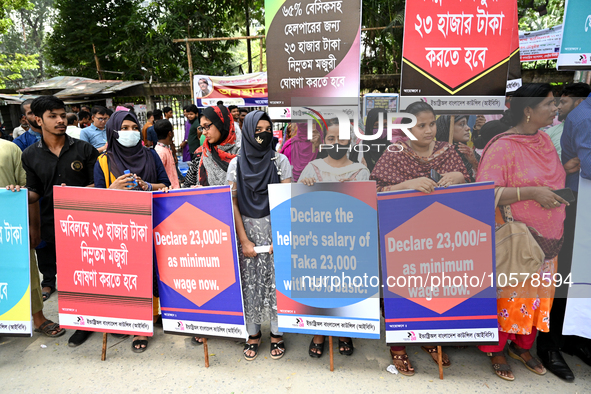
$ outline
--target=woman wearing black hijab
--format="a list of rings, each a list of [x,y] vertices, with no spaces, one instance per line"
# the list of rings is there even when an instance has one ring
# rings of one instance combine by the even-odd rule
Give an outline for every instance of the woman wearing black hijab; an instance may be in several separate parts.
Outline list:
[[[263,111],[253,111],[246,116],[243,123],[241,149],[238,156],[231,161],[227,173],[227,178],[232,190],[237,238],[240,240],[239,253],[246,326],[249,338],[244,348],[244,358],[249,361],[256,359],[261,341],[260,327],[262,323],[271,320],[271,358],[279,359],[286,353],[282,335],[278,329],[276,291],[268,192],[268,185],[274,183],[290,183],[292,175],[290,163],[285,155],[275,152],[271,145],[273,138],[271,118]],[[254,251],[254,246],[270,246],[269,253],[258,253]]]
[[[142,190],[147,191],[158,190],[170,186],[170,182],[160,158],[158,154],[152,149],[145,148],[141,143],[141,134],[139,124],[135,115],[127,111],[117,111],[110,118],[106,125],[107,143],[107,150],[97,159],[94,170],[95,187],[100,188],[131,190]],[[145,352],[148,345],[148,338],[144,336],[135,336],[132,342],[132,350],[137,353]],[[154,282],[155,296],[157,297],[156,275],[154,272]],[[130,173],[124,174],[127,169]]]
[[[121,189],[128,190],[132,189],[149,191],[161,189],[171,185],[161,160],[157,153],[152,149],[145,148],[141,143],[141,134],[138,121],[134,113],[127,111],[117,111],[110,118],[106,125],[107,143],[107,150],[100,156],[95,165],[94,173],[95,181],[95,187],[100,188]],[[125,170],[129,170],[130,174],[124,174]],[[137,187],[134,182],[134,177],[137,182]]]

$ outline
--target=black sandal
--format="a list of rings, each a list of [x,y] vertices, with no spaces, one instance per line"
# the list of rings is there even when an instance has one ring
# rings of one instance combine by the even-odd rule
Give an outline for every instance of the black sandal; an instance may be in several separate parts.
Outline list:
[[[245,343],[243,352],[244,354],[244,358],[248,361],[253,361],[258,355],[258,350],[260,345],[262,341],[257,342],[259,343],[255,343],[249,344],[250,343]],[[259,330],[259,333],[255,336],[249,336],[249,339],[261,339],[261,333]],[[246,353],[248,351],[252,351],[255,353],[254,356],[247,356]]]
[[[529,370],[539,375],[544,375],[548,372],[541,362],[530,353],[531,359],[526,362],[521,356],[523,354],[529,352],[529,349],[524,349],[519,347],[513,342],[511,342],[508,348],[508,353],[511,358],[521,361],[525,366]],[[544,369],[542,373],[538,372],[535,368],[540,366]]]
[[[56,292],[56,289],[51,287],[49,288],[52,289],[48,292],[42,292],[42,294],[43,302],[44,302],[49,299],[54,292]]]
[[[195,345],[196,346],[203,345],[203,341],[201,342],[200,342],[196,339],[198,338],[203,340],[205,338],[201,337],[197,337],[193,336],[192,338],[191,336],[191,344]]]
[[[354,350],[353,343],[351,338],[348,338],[348,341],[342,341],[339,337],[338,344],[339,348],[339,352],[341,355],[345,355],[350,356],[353,354]],[[342,348],[346,349],[341,351],[341,347]]]
[[[285,346],[283,339],[279,340],[281,341],[275,342],[271,342],[270,350],[270,354],[271,358],[276,360],[282,358],[284,355],[286,351]],[[275,339],[279,338],[283,338],[283,335],[275,335],[271,333],[270,336]],[[276,350],[280,351],[280,353],[274,355],[272,351]]]
[[[147,340],[143,340],[135,339],[135,337],[131,344],[132,351],[135,353],[141,353],[147,350],[148,345],[148,341]],[[137,347],[135,346],[139,346],[139,348]]]
[[[309,356],[315,358],[319,358],[323,355],[325,342],[324,340],[322,343],[315,343],[314,341],[314,337],[313,337],[310,343],[309,348]],[[315,349],[319,351],[320,352],[314,352],[313,349]]]

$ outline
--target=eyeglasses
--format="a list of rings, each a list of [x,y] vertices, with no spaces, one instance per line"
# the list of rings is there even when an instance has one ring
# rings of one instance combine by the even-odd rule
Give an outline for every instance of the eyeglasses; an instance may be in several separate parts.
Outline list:
[[[95,119],[100,122],[106,122],[109,118],[107,117],[103,118],[97,117]]]
[[[214,124],[212,123],[210,123],[210,124],[202,126],[199,126],[198,129],[200,132],[206,131],[209,131],[210,127]]]

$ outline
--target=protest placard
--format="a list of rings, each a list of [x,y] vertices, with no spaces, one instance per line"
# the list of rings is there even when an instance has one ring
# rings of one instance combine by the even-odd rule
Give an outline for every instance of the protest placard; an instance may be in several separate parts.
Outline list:
[[[245,339],[247,336],[245,326],[240,276],[237,254],[232,199],[229,185],[193,189],[154,193],[154,244],[159,280],[159,291],[164,331],[172,334],[214,336]]]
[[[59,318],[61,327],[82,330],[151,336],[153,332],[153,312],[152,305],[153,283],[152,223],[152,193],[120,190],[54,186],[54,206],[57,262],[59,282]]]
[[[587,0],[567,0],[565,5],[563,31],[557,65],[558,70],[591,70],[591,3]]]
[[[379,284],[379,271],[375,182],[350,182],[332,183],[326,182],[308,186],[301,184],[269,184],[269,197],[271,212],[279,329],[286,332],[378,339],[380,335]]]
[[[579,188],[577,198],[575,234],[573,251],[571,272],[564,279],[571,283],[569,284],[568,297],[564,320],[563,331],[563,335],[575,335],[591,339],[591,272],[589,269],[589,256],[591,256],[591,243],[588,242],[591,238],[591,180],[579,177]]]
[[[498,334],[495,265],[494,210],[494,185],[490,183],[477,183],[436,189],[433,193],[427,194],[415,191],[401,191],[378,193],[378,201],[386,338],[387,344],[492,344],[498,342]]]
[[[512,53],[512,40],[514,35],[518,51],[516,2],[507,1],[501,2],[479,2],[456,0],[406,0],[403,46],[403,61],[401,73],[401,91],[400,108],[404,109],[413,102],[421,100],[426,101],[439,113],[488,113],[504,111],[505,94],[509,63]]]
[[[269,114],[272,119],[292,119],[291,106],[320,105],[322,102],[310,102],[309,98],[353,98],[348,104],[358,105],[360,70],[361,0],[336,1],[306,0],[265,0],[265,14],[267,35],[266,39],[269,94]],[[292,98],[308,98],[293,104]],[[326,105],[335,105],[332,101],[321,101]]]
[[[3,208],[0,213],[0,336],[32,336],[30,284],[30,260],[28,221],[28,195],[26,190],[17,193],[6,190],[0,190],[0,204]]]

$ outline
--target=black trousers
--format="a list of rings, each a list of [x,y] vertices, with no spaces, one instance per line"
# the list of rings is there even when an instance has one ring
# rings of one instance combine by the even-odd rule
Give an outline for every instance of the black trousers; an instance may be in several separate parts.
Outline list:
[[[537,350],[542,351],[559,350],[564,347],[568,347],[570,341],[578,339],[574,336],[563,336],[562,334],[568,291],[568,285],[563,285],[556,288],[555,296],[550,314],[550,331],[546,333],[540,331],[537,338]],[[566,207],[566,216],[564,224],[564,242],[557,259],[557,271],[561,276],[564,281],[571,272],[577,207],[577,201]],[[577,197],[576,191],[574,196]],[[572,281],[572,277],[568,278]]]
[[[56,277],[57,273],[56,258],[56,252],[55,243],[51,243],[47,242],[45,247],[40,249],[36,250],[38,262],[39,269],[43,276],[41,283],[42,288],[45,287],[50,287],[54,289],[56,288]]]

